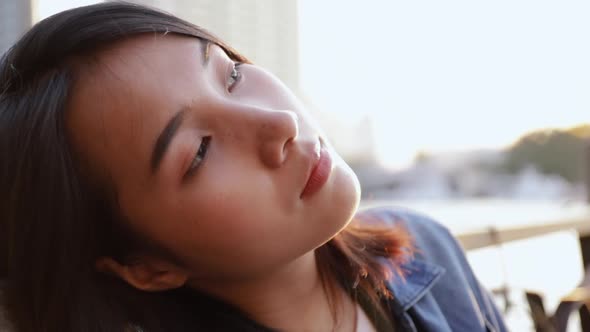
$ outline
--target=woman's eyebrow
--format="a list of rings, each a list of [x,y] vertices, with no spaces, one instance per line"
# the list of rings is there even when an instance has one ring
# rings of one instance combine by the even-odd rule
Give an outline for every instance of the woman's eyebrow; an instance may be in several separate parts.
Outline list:
[[[179,127],[181,126],[186,107],[184,107],[174,115],[168,122],[158,137],[153,149],[150,166],[151,172],[153,174],[157,171],[166,152]],[[210,48],[212,43],[209,41],[205,41],[201,43],[201,57],[203,66],[207,68],[210,56]]]
[[[158,169],[164,156],[167,149],[182,123],[184,114],[186,109],[184,107],[174,115],[168,122],[158,137],[154,146],[151,159],[151,173],[154,174]]]

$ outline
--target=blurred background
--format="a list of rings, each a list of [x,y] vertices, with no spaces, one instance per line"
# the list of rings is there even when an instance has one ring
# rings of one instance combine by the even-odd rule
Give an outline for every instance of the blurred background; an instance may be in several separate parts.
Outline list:
[[[145,0],[136,2],[165,10],[209,29],[254,61],[278,75],[304,102],[317,117],[336,148],[358,174],[363,190],[363,206],[390,204],[417,209],[444,222],[461,241],[476,272],[484,285],[494,292],[514,331],[542,331],[531,317],[531,302],[525,301],[525,292],[538,294],[549,317],[561,301],[570,296],[584,275],[586,263],[590,261],[590,210],[588,206],[590,170],[590,1],[497,0],[492,2],[457,1],[430,1],[196,0]],[[29,26],[50,15],[69,8],[99,2],[86,0],[0,0],[0,52],[4,52]],[[573,310],[568,331],[590,331],[588,312]]]

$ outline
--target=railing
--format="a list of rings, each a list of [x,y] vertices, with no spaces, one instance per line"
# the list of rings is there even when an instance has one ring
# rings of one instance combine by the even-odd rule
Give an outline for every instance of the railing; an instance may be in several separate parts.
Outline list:
[[[530,314],[534,324],[536,332],[561,332],[566,330],[568,319],[571,312],[579,311],[582,331],[590,331],[590,215],[573,219],[561,220],[528,226],[508,227],[499,228],[495,227],[488,227],[484,229],[459,233],[455,235],[466,251],[497,246],[514,241],[523,240],[561,231],[576,230],[578,235],[584,263],[586,270],[586,276],[580,285],[569,294],[563,297],[557,309],[552,313],[546,313],[542,298],[539,294],[532,292],[526,292],[526,298],[530,307]],[[508,290],[505,286],[503,289],[497,289],[493,292],[507,298]]]
[[[472,250],[496,245],[518,240],[520,240],[564,230],[576,230],[580,236],[581,241],[590,236],[590,216],[587,217],[567,220],[562,220],[550,222],[545,222],[540,225],[535,225],[504,228],[489,227],[485,229],[456,234],[455,235],[465,250]],[[586,258],[590,259],[590,257],[583,257],[586,262]]]

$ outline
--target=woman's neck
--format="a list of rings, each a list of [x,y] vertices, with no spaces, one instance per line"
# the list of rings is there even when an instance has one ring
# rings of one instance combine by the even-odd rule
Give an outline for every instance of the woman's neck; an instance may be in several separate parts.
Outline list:
[[[294,261],[289,265],[262,277],[245,281],[226,282],[203,285],[202,281],[198,282],[198,288],[222,299],[241,309],[256,321],[266,326],[284,331],[322,331],[351,332],[355,331],[356,305],[341,287],[335,287],[335,294],[327,293],[318,269],[314,252],[310,252]]]

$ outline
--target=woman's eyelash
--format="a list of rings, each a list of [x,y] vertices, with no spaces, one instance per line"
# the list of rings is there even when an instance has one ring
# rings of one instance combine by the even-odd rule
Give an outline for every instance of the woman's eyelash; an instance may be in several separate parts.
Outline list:
[[[239,67],[243,64],[240,62],[234,62],[234,65],[228,79],[228,91],[232,92],[231,91],[236,84],[240,81],[242,75],[240,69],[239,71]]]
[[[201,164],[206,156],[211,139],[210,135],[202,138],[199,148],[189,166],[187,171],[185,175],[185,177],[192,175]]]

